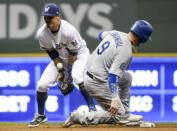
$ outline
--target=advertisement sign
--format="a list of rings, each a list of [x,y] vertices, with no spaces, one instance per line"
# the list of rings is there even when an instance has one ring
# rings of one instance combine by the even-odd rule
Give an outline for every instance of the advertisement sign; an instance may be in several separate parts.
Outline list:
[[[153,57],[155,58],[145,57],[146,58],[135,57],[128,71],[132,74],[133,78],[131,90],[130,105],[131,112],[135,114],[139,114],[143,115],[145,120],[159,122],[177,122],[177,118],[173,117],[177,112],[177,58],[164,57]],[[0,58],[0,121],[8,121],[27,122],[33,119],[34,114],[37,112],[36,99],[36,84],[45,68],[50,61],[50,59],[45,57],[27,57],[29,58],[19,57],[9,58]],[[67,96],[63,96],[59,90],[58,85],[54,85],[56,86],[51,87],[48,93],[49,95],[45,107],[46,114],[50,122],[55,122],[64,121],[68,117],[72,111],[76,110],[79,106],[86,105],[83,97],[77,87],[74,90],[71,94]]]
[[[124,31],[128,31],[131,24],[135,21],[136,13],[135,7],[136,7],[136,0],[116,0],[112,1],[102,0],[59,0],[61,1],[55,0],[37,0],[39,1],[33,0],[28,1],[20,0],[1,0],[0,5],[0,19],[1,17],[0,26],[0,46],[1,44],[0,53],[41,53],[39,48],[39,44],[36,38],[36,33],[39,28],[44,24],[44,19],[41,15],[43,8],[46,3],[55,3],[61,7],[62,11],[62,19],[66,20],[70,23],[80,32],[81,36],[85,39],[90,50],[94,49],[98,43],[97,37],[100,32],[107,30],[118,29]]]

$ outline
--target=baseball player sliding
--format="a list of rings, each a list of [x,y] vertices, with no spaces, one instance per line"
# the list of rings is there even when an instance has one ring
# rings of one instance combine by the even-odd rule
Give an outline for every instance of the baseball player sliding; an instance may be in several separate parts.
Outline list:
[[[84,124],[88,124],[112,123],[117,124],[119,123],[127,125],[137,125],[144,126],[142,120],[142,116],[130,114],[129,106],[130,94],[129,88],[130,88],[132,82],[132,78],[131,74],[126,71],[131,61],[132,57],[132,51],[133,47],[136,47],[149,40],[153,29],[151,25],[147,21],[143,20],[137,20],[130,29],[129,34],[114,30],[110,31],[106,31],[99,34],[100,43],[94,51],[90,56],[86,65],[86,70],[84,76],[84,80],[85,88],[89,94],[95,98],[102,108],[104,110],[98,110],[94,112],[81,112],[77,110],[73,112],[69,118],[64,122],[64,127],[69,127],[75,123]],[[147,123],[149,124],[153,126],[153,123]]]
[[[85,65],[90,54],[85,42],[82,38],[77,30],[71,24],[66,21],[61,19],[61,10],[56,4],[52,3],[47,3],[49,4],[46,4],[43,10],[42,14],[44,17],[45,24],[38,30],[37,35],[41,49],[46,51],[52,61],[50,62],[44,71],[40,79],[37,84],[37,99],[38,113],[36,114],[34,119],[30,122],[28,126],[31,127],[35,127],[39,125],[39,124],[47,121],[47,117],[45,115],[44,110],[44,106],[47,99],[47,93],[50,86],[51,85],[58,81],[62,81],[63,79],[67,81],[72,82],[72,81],[79,86],[80,91],[84,97],[88,105],[89,110],[96,110],[95,106],[92,99],[89,95],[85,89],[83,82],[83,74]],[[68,78],[65,77],[67,76]]]

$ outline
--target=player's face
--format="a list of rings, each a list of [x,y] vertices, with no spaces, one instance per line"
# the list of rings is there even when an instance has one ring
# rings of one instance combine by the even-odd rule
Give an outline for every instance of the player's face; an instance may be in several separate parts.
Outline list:
[[[139,46],[139,39],[137,37],[133,37],[135,38],[132,40],[133,45],[135,46]]]
[[[47,25],[47,26],[51,31],[52,32],[57,32],[59,29],[61,20],[59,16],[55,16],[51,17],[45,16],[44,19]]]
[[[139,38],[132,32],[127,33],[129,34],[129,39],[130,37],[131,43],[135,46],[139,46]]]

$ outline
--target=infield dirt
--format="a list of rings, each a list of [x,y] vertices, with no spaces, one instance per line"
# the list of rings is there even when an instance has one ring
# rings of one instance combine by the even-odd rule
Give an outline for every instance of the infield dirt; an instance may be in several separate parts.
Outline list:
[[[23,124],[17,123],[13,124],[1,123],[0,126],[0,131],[177,131],[177,124],[156,124],[156,127],[154,128],[148,128],[130,127],[125,127],[117,125],[109,125],[85,126],[76,125],[71,127],[72,128],[62,128],[62,125],[60,124],[52,124],[50,123],[44,124],[34,128],[29,128],[28,129],[27,124]]]

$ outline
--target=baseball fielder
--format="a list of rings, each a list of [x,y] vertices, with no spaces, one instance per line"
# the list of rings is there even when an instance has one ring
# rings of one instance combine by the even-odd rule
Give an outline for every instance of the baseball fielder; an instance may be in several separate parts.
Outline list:
[[[130,114],[129,106],[130,94],[129,88],[130,88],[132,82],[132,78],[131,74],[126,71],[131,61],[132,57],[132,50],[134,46],[138,46],[142,43],[144,43],[150,38],[152,31],[152,26],[147,21],[143,20],[137,20],[130,29],[129,34],[114,30],[110,31],[106,31],[99,34],[100,43],[91,55],[88,60],[84,77],[84,81],[85,87],[89,94],[95,98],[102,108],[103,110],[88,113],[76,111],[72,113],[70,117],[64,122],[64,127],[68,127],[75,123],[84,124],[115,123],[123,123],[128,125],[129,122],[137,122],[142,120],[142,116]]]
[[[56,4],[52,3],[48,3],[44,8],[42,14],[44,16],[45,24],[38,30],[37,35],[41,49],[46,51],[52,60],[48,65],[44,71],[40,79],[37,84],[37,98],[38,112],[34,119],[30,122],[29,127],[34,127],[39,125],[39,124],[47,121],[47,117],[45,115],[44,110],[44,106],[47,99],[47,92],[50,86],[59,80],[61,80],[64,76],[65,72],[69,73],[73,80],[73,82],[79,86],[80,90],[86,101],[88,105],[90,111],[92,110],[96,110],[95,106],[92,99],[89,95],[85,89],[83,82],[83,74],[85,65],[90,54],[85,42],[82,38],[77,30],[71,24],[66,21],[61,19],[60,14],[61,14],[61,10]]]

